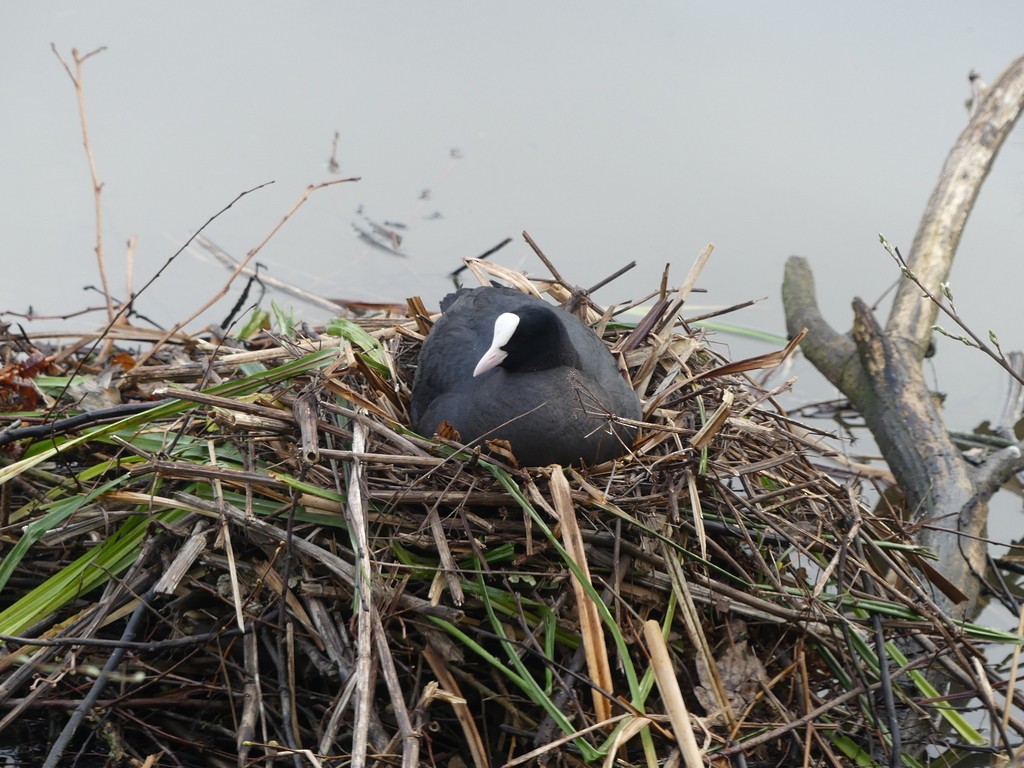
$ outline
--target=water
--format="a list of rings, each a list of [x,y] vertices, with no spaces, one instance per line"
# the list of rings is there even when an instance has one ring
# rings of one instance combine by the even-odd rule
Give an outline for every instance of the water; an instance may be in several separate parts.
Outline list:
[[[634,259],[638,267],[595,296],[609,304],[656,288],[666,262],[677,285],[707,241],[717,244],[694,301],[709,307],[765,298],[729,321],[784,334],[779,291],[785,257],[796,252],[811,259],[825,316],[840,330],[850,326],[850,298],[878,299],[898,275],[876,238],[880,231],[906,252],[946,154],[966,121],[967,74],[973,67],[990,81],[1019,53],[1024,7],[1012,1],[988,4],[984,18],[968,6],[917,1],[891,6],[745,5],[738,24],[736,8],[658,2],[635,6],[521,3],[506,7],[372,6],[318,3],[294,7],[238,2],[143,7],[125,1],[45,8],[24,2],[4,8],[5,45],[0,48],[0,97],[4,102],[0,148],[0,219],[5,233],[0,312],[60,315],[102,303],[83,287],[97,284],[94,205],[72,84],[52,50],[109,48],[85,63],[86,111],[103,194],[104,252],[114,294],[127,294],[127,239],[138,236],[131,267],[133,291],[154,276],[190,235],[241,192],[271,180],[274,184],[246,196],[208,226],[204,234],[238,258],[260,243],[311,184],[350,175],[362,180],[317,190],[255,257],[273,276],[335,298],[400,302],[417,293],[431,306],[450,288],[447,272],[510,236],[500,263],[543,275],[542,266],[519,235],[527,229],[568,279],[587,286]],[[1018,296],[1024,277],[1024,145],[1018,133],[1005,146],[965,231],[952,280],[959,311],[982,336],[994,329],[1005,350],[1024,347]],[[998,414],[1004,390],[1002,373],[977,353],[940,338],[929,381],[946,394],[947,425],[963,432]],[[166,326],[190,314],[218,291],[227,273],[199,250],[179,255],[138,301],[136,309]],[[993,513],[992,537],[1008,541],[1019,528],[1019,500],[1002,494]],[[802,363],[790,405],[830,398],[835,391]],[[401,234],[400,256],[358,237],[375,223]],[[769,351],[764,344],[720,336],[734,358]],[[240,292],[238,286],[190,327],[221,320]],[[101,327],[97,313],[67,321],[74,331]],[[312,323],[327,319],[323,309],[295,305]],[[988,614],[981,619],[1008,626],[1008,616]],[[337,169],[328,167],[337,131]]]

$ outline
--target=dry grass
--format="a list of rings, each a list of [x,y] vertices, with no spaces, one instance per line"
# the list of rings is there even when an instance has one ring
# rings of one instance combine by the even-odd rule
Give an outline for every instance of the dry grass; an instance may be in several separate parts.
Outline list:
[[[410,434],[407,404],[426,318],[379,316],[345,320],[341,336],[293,339],[263,337],[240,350],[207,338],[177,338],[145,350],[147,365],[116,371],[108,384],[87,344],[70,353],[5,335],[4,420],[0,431],[4,658],[0,658],[0,740],[59,750],[61,765],[270,765],[290,753],[294,765],[409,765],[598,764],[611,757],[636,766],[704,758],[718,765],[847,765],[872,756],[884,765],[902,712],[945,706],[910,677],[910,670],[940,668],[971,690],[975,636],[930,607],[931,584],[901,522],[863,509],[845,488],[811,464],[807,439],[741,371],[777,360],[727,365],[676,319],[670,294],[635,328],[605,328],[645,405],[645,419],[631,455],[612,464],[585,470],[522,470]],[[105,420],[60,421],[83,408],[60,401],[65,416],[31,417],[69,379],[113,409]],[[664,671],[655,682],[652,656]]]

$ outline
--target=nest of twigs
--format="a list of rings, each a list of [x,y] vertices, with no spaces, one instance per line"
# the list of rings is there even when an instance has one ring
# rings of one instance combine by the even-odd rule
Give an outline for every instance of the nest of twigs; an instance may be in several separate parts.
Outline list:
[[[901,706],[927,698],[902,673],[932,656],[894,662],[874,640],[913,633],[924,647],[947,648],[948,628],[903,581],[916,578],[914,549],[900,549],[895,520],[878,521],[808,459],[808,442],[742,370],[778,362],[778,356],[741,364],[723,362],[680,318],[678,296],[664,292],[641,322],[629,326],[582,302],[622,362],[644,405],[644,422],[630,456],[589,469],[524,469],[409,432],[408,395],[428,318],[384,315],[338,319],[318,335],[262,336],[244,345],[211,338],[173,338],[141,354],[131,328],[119,328],[121,356],[105,346],[44,347],[6,331],[0,431],[2,539],[0,742],[21,744],[27,764],[205,766],[290,764],[491,766],[541,763],[651,765],[689,759],[685,746],[719,765],[840,765],[892,750],[893,711],[880,704],[887,693]]]

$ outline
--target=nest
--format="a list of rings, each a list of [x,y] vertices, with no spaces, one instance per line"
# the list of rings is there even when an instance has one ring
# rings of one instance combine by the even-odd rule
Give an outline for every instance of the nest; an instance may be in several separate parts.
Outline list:
[[[214,338],[171,338],[142,354],[121,352],[138,333],[126,327],[106,335],[103,359],[85,343],[58,352],[9,333],[3,337],[2,511],[0,740],[77,765],[266,765],[287,755],[294,765],[390,765],[657,764],[690,759],[767,765],[840,764],[894,748],[883,693],[906,705],[926,696],[905,681],[908,669],[929,664],[955,644],[948,621],[928,608],[914,552],[894,519],[878,519],[808,458],[816,447],[742,370],[778,362],[778,356],[738,365],[722,360],[678,316],[680,298],[663,292],[643,321],[629,327],[583,301],[580,309],[616,351],[644,404],[644,422],[630,455],[597,468],[526,468],[409,432],[408,395],[428,319],[414,304],[410,314],[338,318],[318,334],[258,338],[242,348]],[[490,268],[487,275],[566,298],[565,288]],[[885,641],[914,634],[918,656],[894,660]],[[59,391],[78,405],[60,415],[31,416]]]

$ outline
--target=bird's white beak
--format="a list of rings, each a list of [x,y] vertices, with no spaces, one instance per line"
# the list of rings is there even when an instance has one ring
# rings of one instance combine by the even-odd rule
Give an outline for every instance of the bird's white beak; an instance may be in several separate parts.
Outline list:
[[[494,332],[490,347],[480,359],[476,365],[473,372],[474,377],[478,376],[499,365],[507,356],[507,352],[502,348],[508,343],[518,326],[520,319],[518,315],[511,313],[503,313],[496,318],[494,325]]]

